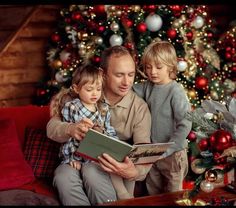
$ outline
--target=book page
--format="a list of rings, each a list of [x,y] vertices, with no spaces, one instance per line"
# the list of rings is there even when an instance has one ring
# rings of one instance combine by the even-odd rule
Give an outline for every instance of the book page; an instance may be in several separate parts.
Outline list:
[[[142,164],[153,163],[162,158],[161,156],[170,146],[174,144],[174,142],[169,142],[171,143],[155,143],[149,144],[133,145],[133,149],[131,151],[128,156],[132,160],[134,164]]]

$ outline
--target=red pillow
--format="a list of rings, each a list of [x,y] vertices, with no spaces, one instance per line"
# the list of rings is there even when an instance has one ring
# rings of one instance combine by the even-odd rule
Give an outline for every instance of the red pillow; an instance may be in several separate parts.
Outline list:
[[[59,164],[59,158],[58,156],[60,147],[60,143],[58,143],[48,138],[47,138],[45,130],[38,129],[33,127],[27,127],[25,137],[26,135],[26,142],[24,146],[24,155],[26,160],[29,163],[33,170],[35,177],[42,178],[52,178],[54,173],[54,171]]]
[[[27,183],[31,182],[35,179],[31,167],[27,163],[24,158],[18,138],[15,123],[12,119],[2,119],[0,122],[0,190],[14,189]]]

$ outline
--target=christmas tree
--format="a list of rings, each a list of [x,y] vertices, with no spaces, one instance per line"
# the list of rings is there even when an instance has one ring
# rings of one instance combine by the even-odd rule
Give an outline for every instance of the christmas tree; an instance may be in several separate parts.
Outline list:
[[[217,42],[216,47],[217,52],[220,54],[221,60],[220,64],[221,68],[219,75],[224,79],[225,93],[232,96],[226,96],[221,103],[211,100],[204,100],[200,107],[196,108],[189,116],[189,118],[193,123],[192,130],[188,136],[189,144],[189,161],[190,167],[188,175],[188,178],[195,181],[195,185],[189,196],[197,194],[200,189],[206,192],[210,192],[217,186],[224,184],[224,176],[231,172],[233,175],[233,167],[235,176],[236,176],[235,170],[236,164],[236,99],[235,95],[236,77],[236,56],[235,52],[236,42],[236,26],[233,26],[231,29],[222,34]],[[234,186],[236,190],[236,179],[234,176]]]
[[[214,29],[212,29],[212,21],[207,12],[207,6],[201,5],[99,5],[71,5],[60,11],[61,17],[58,23],[58,28],[51,36],[49,43],[47,54],[47,58],[50,75],[50,79],[40,87],[37,92],[37,100],[38,104],[47,104],[52,96],[62,87],[69,87],[74,70],[80,65],[87,62],[91,62],[98,66],[100,62],[101,52],[106,48],[115,45],[123,45],[131,51],[135,58],[138,66],[144,49],[152,40],[157,39],[166,40],[172,43],[177,51],[178,61],[178,76],[177,81],[183,84],[191,103],[193,107],[199,106],[203,100],[211,98],[215,100],[221,100],[228,93],[232,93],[224,89],[229,85],[225,84],[226,75],[221,73],[220,63],[220,59],[215,49],[216,41],[214,37]],[[142,70],[140,67],[140,73],[137,73],[136,80],[137,83],[145,79],[141,76]]]

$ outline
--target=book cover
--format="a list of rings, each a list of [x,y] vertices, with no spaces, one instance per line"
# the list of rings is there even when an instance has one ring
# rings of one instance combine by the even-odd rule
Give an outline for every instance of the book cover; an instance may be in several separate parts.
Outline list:
[[[86,134],[84,138],[80,143],[79,147],[77,150],[78,154],[79,154],[83,157],[85,157],[92,160],[97,161],[97,157],[104,153],[106,153],[118,161],[122,162],[127,154],[131,151],[133,146],[125,142],[106,135],[99,132],[93,129],[90,129]]]
[[[118,161],[121,162],[124,160],[125,156],[129,156],[131,160],[132,160],[134,164],[147,164],[156,162],[159,159],[161,159],[161,155],[175,142],[165,143],[157,143],[145,144],[131,145],[125,142],[106,135],[99,132],[91,128],[86,134],[84,139],[81,141],[79,146],[76,152],[83,157],[96,161],[98,161],[96,158],[104,153],[110,154],[109,155]]]

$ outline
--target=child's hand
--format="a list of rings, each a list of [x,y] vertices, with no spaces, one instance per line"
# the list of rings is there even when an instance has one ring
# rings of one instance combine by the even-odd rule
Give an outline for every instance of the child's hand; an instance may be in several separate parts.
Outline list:
[[[71,166],[77,170],[80,170],[81,169],[81,165],[80,161],[73,161],[69,163],[70,165]]]
[[[100,126],[94,126],[93,129],[101,133],[105,132],[104,131],[104,129]]]

